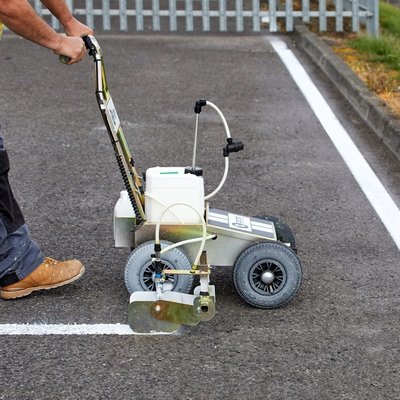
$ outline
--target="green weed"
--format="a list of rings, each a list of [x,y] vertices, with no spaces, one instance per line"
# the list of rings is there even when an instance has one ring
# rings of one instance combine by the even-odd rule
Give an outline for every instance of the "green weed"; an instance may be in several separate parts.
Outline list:
[[[389,4],[385,2],[380,2],[380,25],[383,35],[388,34],[400,38],[400,9]]]
[[[349,41],[349,45],[359,51],[369,55],[369,60],[383,63],[393,70],[400,72],[400,9],[397,8],[387,3],[381,2],[380,5],[380,16],[381,36],[374,38],[364,34],[360,34],[357,38]]]

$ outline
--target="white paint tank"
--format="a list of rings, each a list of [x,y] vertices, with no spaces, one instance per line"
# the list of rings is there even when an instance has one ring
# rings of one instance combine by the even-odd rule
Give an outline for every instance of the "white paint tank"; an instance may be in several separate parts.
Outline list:
[[[197,224],[201,223],[200,215],[202,218],[204,214],[204,184],[203,177],[188,173],[185,174],[185,168],[181,167],[153,167],[146,170],[146,192],[145,209],[147,221],[151,223],[156,223],[164,210],[170,205],[177,204],[166,211],[161,222],[174,224],[178,223],[193,224]]]

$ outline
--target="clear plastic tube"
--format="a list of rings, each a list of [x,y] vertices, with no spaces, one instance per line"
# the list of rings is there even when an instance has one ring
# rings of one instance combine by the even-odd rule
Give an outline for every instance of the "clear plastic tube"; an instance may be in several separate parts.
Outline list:
[[[188,244],[194,243],[198,242],[202,240],[202,237],[200,237],[196,238],[190,239],[175,243],[161,250],[161,254],[162,254],[174,248]],[[218,235],[214,234],[212,234],[207,236],[206,237],[206,241],[209,240],[213,239]]]
[[[228,157],[224,157],[225,159],[225,167],[223,176],[219,184],[215,190],[203,198],[206,200],[208,200],[214,196],[218,193],[225,183],[228,174],[229,168],[229,162]],[[226,120],[220,109],[213,103],[208,101],[206,101],[206,105],[207,105],[214,109],[219,115],[222,121],[225,128],[226,135],[228,139],[232,137],[231,136],[229,128]]]
[[[219,115],[223,122],[225,129],[227,137],[227,138],[231,138],[231,136],[229,128],[226,120],[220,109],[213,103],[209,101],[206,101],[206,104],[215,110]]]
[[[225,167],[223,176],[219,184],[215,190],[206,196],[205,195],[204,200],[207,200],[214,196],[214,195],[218,193],[225,183],[228,174],[229,168],[229,157],[224,157],[225,159]]]

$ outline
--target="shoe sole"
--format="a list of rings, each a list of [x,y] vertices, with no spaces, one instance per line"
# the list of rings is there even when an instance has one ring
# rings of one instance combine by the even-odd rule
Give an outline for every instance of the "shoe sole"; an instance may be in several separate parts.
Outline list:
[[[83,266],[78,275],[76,275],[68,280],[57,283],[56,284],[40,286],[14,291],[0,291],[0,298],[6,300],[16,299],[30,295],[33,291],[47,290],[60,287],[66,285],[75,281],[81,277],[85,273],[85,269]]]

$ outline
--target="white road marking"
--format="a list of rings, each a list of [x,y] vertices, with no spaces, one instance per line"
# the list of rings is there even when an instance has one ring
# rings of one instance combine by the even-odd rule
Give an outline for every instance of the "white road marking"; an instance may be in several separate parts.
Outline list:
[[[31,335],[35,336],[52,335],[140,335],[138,336],[147,335],[171,335],[171,333],[157,332],[145,333],[147,334],[133,332],[128,325],[120,324],[0,324],[0,335]],[[179,331],[176,333],[172,333],[172,335],[178,335]]]
[[[0,335],[132,335],[133,332],[128,325],[118,324],[0,324]]]
[[[352,140],[333,112],[320,92],[314,84],[305,70],[293,53],[281,39],[272,37],[269,40],[274,49],[288,70],[330,138],[347,165],[354,177],[393,239],[400,250],[400,210]]]

